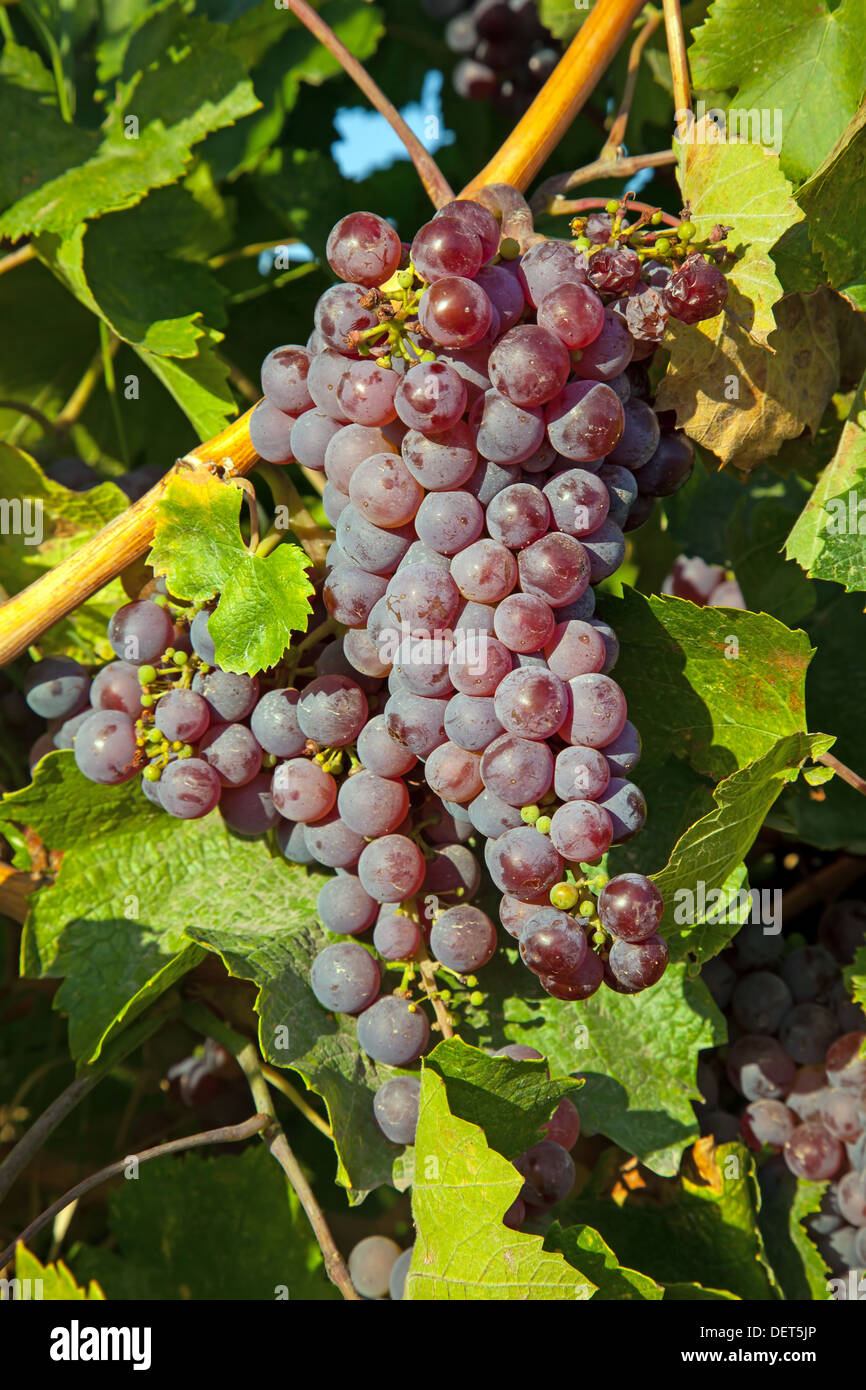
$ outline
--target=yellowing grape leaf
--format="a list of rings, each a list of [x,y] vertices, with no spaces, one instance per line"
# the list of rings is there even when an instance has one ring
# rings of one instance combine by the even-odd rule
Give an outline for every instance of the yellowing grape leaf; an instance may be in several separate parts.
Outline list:
[[[736,313],[740,322],[756,342],[765,344],[776,325],[771,310],[784,293],[769,252],[786,230],[803,220],[803,213],[795,201],[791,185],[780,170],[778,156],[762,144],[733,137],[732,131],[720,132],[708,116],[696,121],[675,145],[678,156],[678,180],[701,239],[708,236],[717,223],[731,228],[727,242],[730,251],[736,254],[736,262],[727,273],[732,290],[737,291]],[[716,319],[701,323],[700,330],[711,336],[716,332]]]
[[[773,457],[786,440],[795,439],[807,429],[814,435],[839,379],[839,345],[826,291],[807,296],[792,295],[776,304],[775,315],[778,325],[770,347],[759,345],[749,333],[750,301],[733,286],[725,313],[696,326],[677,324],[665,335],[672,351],[667,373],[660,383],[656,404],[659,410],[676,410],[678,423],[697,443],[737,469],[749,472],[765,459]]]
[[[44,1265],[19,1241],[15,1253],[15,1276],[11,1283],[12,1300],[64,1301],[105,1301],[105,1295],[97,1282],[91,1280],[86,1288],[78,1285],[73,1275],[62,1261]],[[10,1293],[0,1290],[0,1300],[8,1299]]]

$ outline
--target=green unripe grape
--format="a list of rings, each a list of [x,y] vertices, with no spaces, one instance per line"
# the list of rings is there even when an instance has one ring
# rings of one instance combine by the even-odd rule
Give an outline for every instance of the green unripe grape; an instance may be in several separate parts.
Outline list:
[[[600,873],[594,876],[593,885],[596,891],[600,892],[610,881],[609,875],[604,873]]]
[[[154,682],[157,677],[157,672],[154,666],[150,665],[141,665],[138,672],[140,684],[146,686]]]
[[[687,242],[693,239],[697,233],[697,228],[693,222],[688,221],[680,224],[677,235],[680,241]]]
[[[427,349],[422,355],[420,361],[423,362],[433,362],[437,360],[435,353]]]
[[[194,752],[193,748],[189,745],[183,745],[178,752],[177,756],[181,759],[189,758],[193,756]]]
[[[660,225],[663,219],[663,215],[661,211],[656,211],[651,218],[651,225],[656,226]]]
[[[550,892],[550,900],[552,905],[560,910],[569,911],[577,904],[580,895],[575,885],[565,882],[554,885]]]
[[[595,930],[592,937],[592,942],[594,946],[600,947],[604,946],[606,939],[606,935],[603,929],[600,928]]]
[[[485,997],[482,992],[476,990],[471,993],[469,1001],[471,1005],[478,1007],[482,1005]]]
[[[176,651],[173,655],[173,664],[178,667],[183,667],[188,664],[189,656],[185,651]]]
[[[535,823],[535,828],[541,833],[545,835],[549,833],[551,825],[551,818],[548,816],[540,816]]]
[[[593,917],[596,913],[596,903],[592,900],[585,900],[579,904],[579,915],[582,917]]]
[[[143,708],[150,708],[154,705],[155,701],[154,697],[149,694],[143,694],[141,697],[141,704]]]
[[[578,249],[586,251],[591,249],[592,245],[591,241],[585,236],[581,236],[577,238],[576,243],[575,243]]]
[[[173,658],[176,650],[172,647],[167,647],[164,652],[163,655],[165,659],[169,659]]]
[[[666,237],[659,237],[655,243],[655,250],[661,255],[666,255],[670,252],[671,248],[670,240]]]
[[[521,810],[521,818],[527,824],[532,825],[536,823],[541,815],[540,808],[535,804],[524,806]]]
[[[447,989],[440,990],[439,993],[441,999],[446,1002],[450,1000],[452,996],[452,990],[445,988]]]
[[[605,210],[609,215],[614,215],[618,212],[620,205],[619,200],[611,199],[605,206]]]
[[[162,737],[161,731],[157,727],[152,727],[146,731],[145,736],[148,742],[156,743],[161,741]]]
[[[154,782],[160,780],[161,771],[157,764],[149,764],[144,770],[142,776],[150,782]]]
[[[515,260],[520,254],[520,247],[518,242],[514,238],[506,237],[501,242],[499,250],[503,259],[510,261]]]
[[[474,975],[470,975],[465,978],[465,985],[471,989],[478,985],[477,977]]]

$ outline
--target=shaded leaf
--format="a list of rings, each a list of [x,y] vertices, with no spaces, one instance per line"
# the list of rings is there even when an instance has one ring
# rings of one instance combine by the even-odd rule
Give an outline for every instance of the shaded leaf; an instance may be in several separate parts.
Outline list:
[[[257,1139],[251,1148],[226,1152],[217,1158],[194,1155],[161,1158],[141,1166],[135,1181],[124,1181],[109,1197],[110,1226],[115,1248],[80,1248],[74,1262],[79,1277],[97,1277],[112,1301],[169,1300],[329,1300],[340,1296],[324,1274],[322,1256],[300,1203],[266,1148]]]
[[[562,1098],[566,1096],[576,1103],[582,1083],[570,1077],[548,1080],[546,1063],[494,1057],[456,1038],[441,1041],[425,1059],[426,1064],[446,1081],[450,1109],[457,1118],[471,1119],[481,1127],[489,1144],[505,1157],[515,1157],[543,1138],[541,1131]]]
[[[681,1151],[699,1135],[691,1104],[699,1095],[695,1078],[699,1051],[725,1041],[724,1022],[701,981],[688,978],[684,966],[671,966],[658,984],[638,997],[619,995],[605,987],[577,1006],[544,996],[543,1002],[512,995],[502,1001],[509,1039],[533,1046],[543,1053],[553,1069],[577,1073],[586,1081],[577,1103],[584,1126],[600,1132],[638,1157],[656,1172],[669,1175],[677,1172]]]
[[[799,1180],[786,1170],[778,1174],[762,1191],[762,1204],[759,1220],[769,1259],[788,1300],[828,1301],[830,1296],[827,1286],[829,1273],[819,1252],[802,1223],[805,1217],[818,1211],[828,1184]]]
[[[685,1281],[693,1282],[711,1295],[728,1292],[745,1299],[779,1299],[783,1296],[768,1261],[758,1222],[759,1194],[753,1157],[741,1144],[727,1144],[714,1149],[710,1140],[700,1140],[692,1152],[693,1165],[675,1181],[652,1185],[650,1192],[629,1192],[621,1206],[612,1199],[584,1193],[567,1205],[562,1221],[586,1222],[595,1227],[624,1261],[672,1289],[681,1298]],[[689,1297],[702,1296],[696,1290]]]
[[[592,1279],[597,1286],[594,1301],[631,1301],[636,1300],[659,1301],[665,1296],[665,1290],[651,1278],[634,1270],[621,1267],[616,1256],[597,1231],[585,1225],[571,1226],[564,1229],[556,1220],[545,1235],[545,1248],[559,1250],[572,1266]]]

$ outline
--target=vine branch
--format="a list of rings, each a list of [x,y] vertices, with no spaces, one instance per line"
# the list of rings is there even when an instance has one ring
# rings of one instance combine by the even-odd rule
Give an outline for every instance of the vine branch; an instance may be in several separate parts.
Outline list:
[[[237,1052],[237,1059],[245,1074],[257,1109],[267,1117],[267,1124],[260,1135],[281,1167],[304,1209],[323,1255],[326,1273],[347,1301],[360,1301],[360,1297],[353,1285],[344,1261],[334,1241],[325,1217],[277,1119],[255,1044],[249,1043]]]
[[[866,780],[829,753],[825,753],[816,758],[817,762],[830,768],[844,781],[860,793],[866,796]]]
[[[676,163],[676,152],[664,150],[645,155],[612,158],[603,156],[580,169],[548,179],[536,191],[531,201],[531,209],[536,215],[546,212],[555,215],[571,210],[573,205],[565,202],[563,195],[570,188],[599,179],[628,178],[646,168],[662,167]]]
[[[663,0],[664,17],[668,49],[672,72],[675,113],[691,110],[691,96],[685,37],[679,0]]]
[[[45,630],[68,614],[145,552],[153,539],[158,505],[164,496],[168,480],[179,470],[177,464],[143,497],[117,517],[67,559],[47,572],[27,588],[0,606],[0,666],[6,664],[34,644]],[[248,425],[251,412],[247,412],[212,439],[196,447],[191,457],[202,464],[221,465],[228,476],[246,475],[258,460],[250,441]]]
[[[121,1175],[132,1161],[141,1164],[160,1157],[216,1144],[242,1142],[267,1129],[270,1122],[267,1114],[260,1113],[241,1123],[195,1134],[164,1143],[118,1160],[86,1178],[60,1197],[28,1225],[21,1233],[0,1255],[0,1269],[13,1257],[18,1242],[25,1244],[69,1205],[110,1179]]]
[[[464,188],[460,197],[473,198],[488,184],[504,183],[524,191],[552,153],[589,97],[643,7],[643,0],[597,0],[587,18],[560,62],[525,114],[486,167]]]
[[[1,275],[30,260],[35,258],[35,251],[29,242],[21,247],[9,253],[0,259],[0,275]]]
[[[290,9],[301,22],[333,55],[374,107],[383,115],[404,145],[434,206],[438,208],[454,199],[453,191],[433,158],[363,66],[351,53],[322,18],[303,0],[289,0]]]
[[[607,139],[601,153],[601,158],[618,158],[624,143],[625,133],[637,83],[640,65],[644,49],[648,41],[660,24],[662,16],[657,12],[650,15],[630,49],[628,61],[626,78],[619,110],[613,122]]]

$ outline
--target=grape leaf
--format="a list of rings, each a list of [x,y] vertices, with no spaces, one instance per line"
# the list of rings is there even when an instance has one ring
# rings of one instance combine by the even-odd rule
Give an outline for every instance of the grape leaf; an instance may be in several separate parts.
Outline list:
[[[0,55],[0,77],[14,86],[47,96],[52,99],[57,95],[53,76],[34,50],[7,39]]]
[[[482,1050],[469,1046],[458,1037],[442,1041],[425,1059],[425,1063],[446,1081],[451,1113],[461,1119],[471,1119],[481,1127],[490,1146],[507,1158],[515,1157],[543,1138],[541,1131],[564,1095],[576,1103],[582,1083],[570,1077],[548,1080],[545,1063],[492,1057]]]
[[[734,139],[718,140],[713,124],[707,118],[697,121],[685,140],[677,140],[678,177],[684,200],[688,203],[700,238],[708,237],[717,223],[731,228],[726,243],[737,259],[727,274],[731,292],[725,314],[696,325],[696,331],[715,339],[723,320],[734,312],[755,343],[764,346],[776,326],[772,310],[783,293],[769,252],[788,228],[803,220],[803,212],[794,199],[789,181],[781,173],[778,157],[761,145]]]
[[[105,1301],[105,1295],[97,1282],[91,1279],[87,1288],[79,1286],[67,1266],[61,1261],[44,1265],[20,1241],[15,1248],[15,1282],[24,1281],[30,1285],[29,1297],[43,1301]],[[6,1295],[0,1292],[0,1299],[6,1299]]]
[[[518,1194],[523,1181],[509,1162],[488,1146],[482,1128],[452,1115],[448,1101],[447,1083],[429,1067],[423,1067],[419,1120],[415,1148],[415,1178],[411,1203],[417,1238],[403,1296],[409,1300],[587,1300],[597,1286],[567,1263],[560,1253],[545,1253],[541,1237],[508,1230],[501,1219]]]
[[[787,540],[786,556],[800,564],[810,578],[830,580],[842,584],[847,591],[866,589],[866,548],[862,542],[866,532],[866,505],[859,499],[866,480],[866,375],[864,375],[842,433],[835,456],[823,473]]]
[[[830,1297],[827,1285],[829,1273],[817,1248],[802,1224],[805,1217],[818,1211],[828,1184],[799,1180],[786,1170],[774,1176],[762,1191],[762,1201],[759,1223],[772,1267],[788,1299],[827,1301]]]
[[[210,475],[192,477],[177,475],[171,479],[159,507],[153,547],[148,560],[156,573],[166,575],[171,593],[198,604],[220,595],[218,604],[208,623],[220,668],[252,674],[278,664],[295,631],[304,631],[311,608],[307,598],[315,591],[306,574],[311,563],[299,546],[283,544],[264,558],[246,548],[239,532],[242,492]]]
[[[351,1202],[361,1201],[368,1191],[390,1180],[396,1147],[384,1138],[374,1121],[372,1103],[374,1093],[394,1071],[377,1065],[358,1048],[355,1019],[327,1013],[314,997],[309,982],[310,966],[317,953],[334,940],[344,940],[324,932],[316,917],[316,895],[323,881],[322,874],[307,874],[295,865],[292,870],[293,910],[287,915],[279,897],[264,915],[250,911],[241,924],[220,925],[200,924],[188,931],[191,939],[219,954],[231,976],[253,981],[258,989],[255,1007],[259,1017],[259,1041],[263,1056],[275,1066],[295,1069],[326,1104],[333,1134],[337,1160],[337,1182],[348,1189]]]
[[[584,1225],[564,1227],[556,1220],[545,1235],[545,1250],[559,1250],[573,1267],[592,1279],[598,1288],[592,1299],[596,1301],[631,1301],[635,1300],[660,1301],[665,1295],[665,1289],[654,1280],[634,1270],[621,1267],[616,1256],[596,1230]]]
[[[536,1047],[547,1059],[552,1069],[578,1073],[586,1081],[577,1103],[584,1126],[604,1134],[657,1172],[668,1176],[677,1172],[681,1153],[699,1134],[691,1103],[700,1096],[695,1078],[699,1051],[725,1041],[725,1023],[701,980],[688,978],[684,965],[671,965],[659,983],[638,997],[619,995],[606,988],[576,1006],[549,998],[531,999],[519,985],[501,1000],[509,1039]]]
[[[798,191],[797,200],[808,215],[811,242],[820,254],[831,285],[846,297],[857,309],[866,311],[866,277],[864,273],[861,232],[866,208],[864,189],[864,173],[866,169],[866,106],[861,106],[822,165]]]
[[[845,0],[832,6],[824,0],[786,0],[784,7],[756,6],[753,0],[715,0],[704,24],[697,30],[688,53],[694,84],[698,89],[731,90],[737,107],[774,117],[771,137],[781,141],[780,159],[785,173],[796,182],[808,176],[821,163],[857,109],[863,86],[862,48],[865,35],[862,0]]]
[[[741,1144],[727,1144],[714,1149],[711,1140],[699,1140],[691,1151],[692,1171],[685,1169],[675,1182],[650,1183],[650,1191],[630,1192],[622,1203],[586,1191],[567,1205],[560,1221],[591,1224],[616,1251],[621,1260],[663,1284],[680,1289],[686,1280],[713,1291],[728,1291],[745,1299],[778,1300],[783,1296],[768,1260],[758,1223],[760,1200],[753,1156]]]
[[[64,121],[56,107],[47,103],[38,92],[27,91],[16,85],[10,76],[0,80],[0,126],[4,131],[4,156],[0,170],[0,208],[8,208],[26,195],[36,198],[41,188],[62,177],[68,169],[90,159],[95,153],[99,142],[95,134]]]
[[[112,482],[104,483],[81,494],[68,489],[46,477],[36,462],[22,451],[0,443],[0,496],[3,500],[3,544],[0,548],[0,584],[9,596],[17,593],[63,560],[126,508],[128,500]],[[67,617],[50,627],[39,640],[43,654],[66,654],[86,662],[114,657],[105,633],[110,616],[127,598],[118,579],[94,594]]]
[[[779,740],[764,756],[720,782],[713,795],[718,807],[691,827],[677,843],[665,868],[653,876],[665,900],[665,912],[659,932],[667,938],[673,959],[678,959],[688,952],[703,960],[721,951],[733,934],[722,906],[719,921],[688,921],[698,903],[705,902],[711,891],[721,890],[748,853],[768,812],[780,794],[785,783],[795,779],[803,762],[826,751],[834,741],[831,735],[798,733]]]
[[[172,1300],[329,1300],[340,1296],[324,1274],[322,1256],[299,1201],[264,1146],[257,1142],[255,1147],[211,1157],[160,1158],[141,1166],[134,1180],[124,1181],[109,1197],[110,1227],[116,1249],[79,1247],[73,1262],[78,1277],[96,1277],[113,1300]]]
[[[627,588],[620,600],[605,595],[598,611],[617,633],[622,647],[615,674],[627,697],[630,717],[644,737],[644,763],[669,766],[672,749],[688,760],[695,770],[717,779],[769,752],[780,737],[806,729],[805,678],[811,652],[805,633],[789,630],[768,615],[699,607],[683,599],[641,595]]]
[[[203,948],[191,940],[194,927],[224,932],[250,921],[263,936],[278,929],[287,934],[309,921],[313,908],[304,873],[271,856],[265,841],[231,836],[217,812],[197,822],[175,820],[146,801],[135,781],[116,788],[96,787],[79,774],[71,753],[51,753],[39,763],[32,785],[2,799],[0,819],[32,825],[48,847],[66,850],[55,884],[33,896],[23,934],[22,971],[27,976],[63,979],[54,1006],[70,1014],[70,1050],[81,1063],[97,1059],[107,1041],[203,957]]]
[[[775,305],[776,332],[772,334],[772,348],[757,343],[749,326],[753,306],[733,283],[725,313],[698,325],[670,324],[664,341],[670,342],[671,356],[667,372],[660,383],[655,404],[659,410],[676,410],[678,423],[700,445],[715,454],[722,463],[747,471],[776,454],[785,441],[799,437],[806,428],[814,435],[839,379],[839,345],[826,291],[809,296],[791,295]]]

